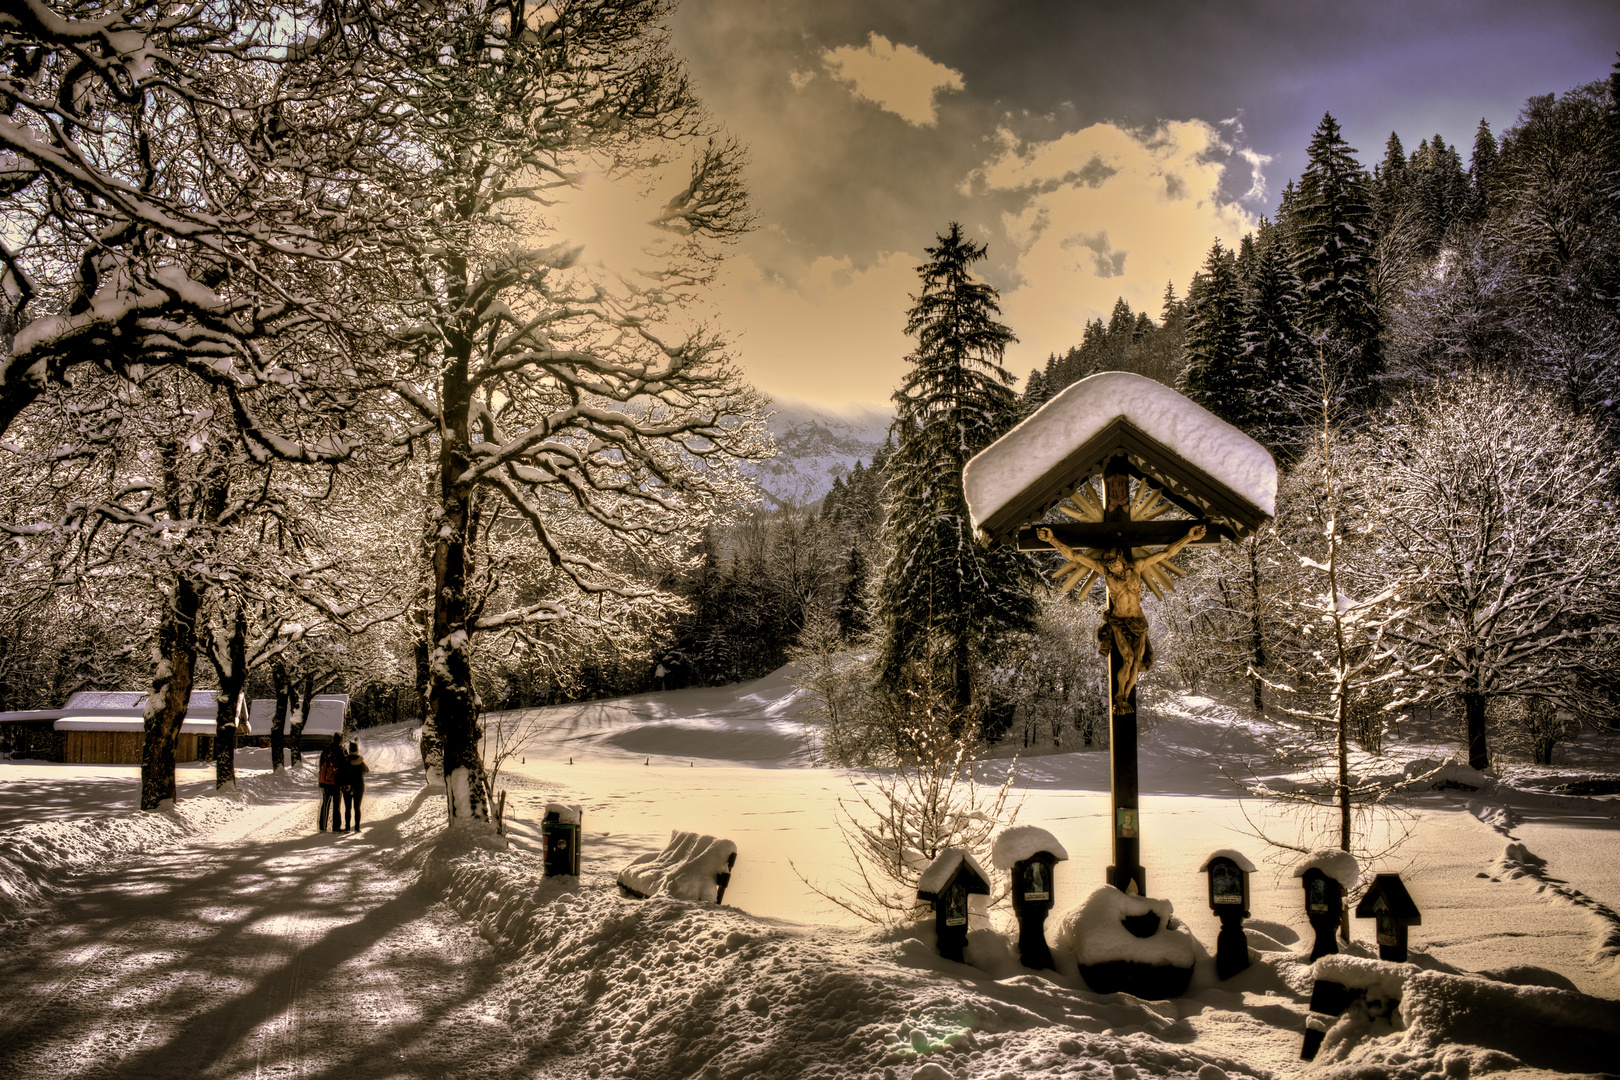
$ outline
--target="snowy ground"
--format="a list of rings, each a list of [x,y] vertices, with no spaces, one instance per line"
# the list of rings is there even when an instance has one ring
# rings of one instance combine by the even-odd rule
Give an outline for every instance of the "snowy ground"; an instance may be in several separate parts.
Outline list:
[[[1548,793],[1555,784],[1617,770],[1607,746],[1582,746],[1556,774],[1519,769],[1477,791],[1429,791],[1410,799],[1412,837],[1381,870],[1400,869],[1423,913],[1399,1031],[1342,1021],[1313,1067],[1298,1061],[1310,986],[1298,883],[1247,834],[1243,809],[1214,760],[1256,759],[1284,736],[1203,698],[1165,701],[1143,751],[1143,841],[1150,886],[1212,951],[1216,930],[1196,867],[1212,849],[1235,846],[1255,859],[1251,970],[1222,984],[1204,962],[1186,998],[1157,1002],[1088,992],[1064,956],[1057,974],[1022,970],[1001,911],[970,937],[967,966],[939,960],[918,927],[876,932],[814,897],[795,871],[834,889],[849,871],[836,821],[860,776],[805,767],[793,690],[781,673],[747,686],[652,695],[546,711],[544,739],[507,768],[510,851],[443,829],[443,801],[420,790],[408,729],[384,729],[361,736],[373,770],[363,833],[317,835],[310,768],[272,777],[258,752],[243,754],[241,792],[214,798],[206,767],[184,767],[177,811],[135,814],[135,769],[0,762],[0,949],[0,1076],[640,1077],[1055,1077],[1369,1075],[1429,1080],[1515,1070],[1521,1075],[1620,1072],[1620,803]],[[1083,752],[1023,759],[1019,820],[1052,830],[1072,856],[1059,866],[1050,931],[1099,884],[1107,860],[1107,757]],[[674,828],[734,839],[740,852],[725,906],[619,897],[612,878],[632,857],[662,848]],[[538,815],[547,800],[584,806],[584,863],[580,880],[539,878]],[[1455,973],[1518,967],[1517,977],[1579,989],[1529,988]],[[1356,922],[1352,955],[1372,955],[1369,924]],[[1402,757],[1439,756],[1429,747],[1404,746]]]

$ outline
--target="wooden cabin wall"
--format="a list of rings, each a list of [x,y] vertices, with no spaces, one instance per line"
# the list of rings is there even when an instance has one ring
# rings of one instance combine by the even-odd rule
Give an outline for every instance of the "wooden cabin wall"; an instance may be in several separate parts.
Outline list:
[[[69,763],[102,764],[141,764],[145,733],[132,732],[70,731],[65,733],[62,761]],[[181,733],[176,748],[176,762],[189,762],[198,760],[198,735]]]

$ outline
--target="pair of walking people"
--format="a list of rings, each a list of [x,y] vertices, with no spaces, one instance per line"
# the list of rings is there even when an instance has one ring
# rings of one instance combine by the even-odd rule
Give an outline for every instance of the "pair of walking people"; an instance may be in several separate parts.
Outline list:
[[[322,794],[319,816],[319,831],[326,831],[329,812],[333,831],[358,831],[360,827],[361,809],[368,766],[359,752],[357,741],[351,741],[345,752],[340,734],[333,733],[331,743],[324,749],[319,760],[318,779]]]

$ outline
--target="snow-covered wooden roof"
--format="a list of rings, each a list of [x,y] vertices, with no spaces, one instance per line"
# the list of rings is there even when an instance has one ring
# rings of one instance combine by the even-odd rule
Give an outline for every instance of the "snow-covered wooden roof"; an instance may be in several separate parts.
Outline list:
[[[343,733],[349,699],[347,695],[317,695],[311,701],[310,718],[303,731],[306,737]],[[247,734],[261,736],[270,734],[276,703],[273,698],[252,699],[248,707]],[[289,713],[284,725],[284,733],[290,734],[296,714],[293,706],[289,706]]]
[[[1072,384],[1023,422],[972,459],[964,470],[964,487],[975,528],[994,542],[1009,540],[1023,526],[1035,523],[1087,478],[1100,474],[1111,459],[1123,459],[1126,470],[1158,487],[1170,501],[1208,526],[1213,537],[1239,538],[1256,530],[1274,514],[1277,483],[1276,464],[1263,445],[1167,386],[1131,372],[1104,372]]]
[[[938,894],[945,889],[960,868],[964,867],[974,876],[967,883],[967,893],[988,893],[991,877],[971,854],[963,848],[949,847],[942,850],[923,872],[919,879],[917,888],[919,900],[933,901],[938,899]]]
[[[110,731],[143,731],[147,691],[82,691],[72,694],[62,708],[6,712],[0,713],[0,723],[52,721],[55,730]],[[218,709],[217,690],[197,690],[190,694],[182,731],[213,733]]]

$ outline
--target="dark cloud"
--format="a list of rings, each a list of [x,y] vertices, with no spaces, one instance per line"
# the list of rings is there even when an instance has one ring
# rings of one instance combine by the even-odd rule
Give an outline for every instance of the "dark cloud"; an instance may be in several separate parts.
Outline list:
[[[1226,134],[1271,159],[1269,201],[1302,166],[1311,129],[1330,110],[1370,163],[1394,129],[1411,145],[1437,130],[1466,149],[1481,115],[1500,133],[1527,97],[1605,76],[1620,38],[1620,4],[1595,0],[1461,0],[1423,5],[1401,0],[1363,0],[1353,4],[1266,0],[1219,4],[1190,0],[1145,4],[1040,0],[965,3],[948,0],[684,0],[673,25],[675,39],[716,112],[758,148],[767,143],[779,175],[755,178],[756,194],[793,233],[828,241],[861,264],[869,251],[913,247],[968,205],[952,188],[985,154],[984,141],[999,123],[1028,139],[1050,137],[1103,121],[1144,130],[1165,119],[1240,120]],[[823,49],[864,45],[877,32],[963,74],[964,90],[941,97],[938,127],[919,130],[855,97],[823,75],[796,92],[787,74],[818,71]],[[791,96],[813,94],[839,117],[837,132],[824,131]],[[1227,194],[1246,195],[1253,181],[1246,162],[1228,169]]]
[[[1028,350],[1059,349],[1076,342],[1086,319],[1107,314],[1117,294],[1153,309],[1167,277],[1182,290],[1214,237],[1234,245],[1257,215],[1272,213],[1282,185],[1301,171],[1312,130],[1330,110],[1367,165],[1378,159],[1391,129],[1410,147],[1437,131],[1467,154],[1481,116],[1500,135],[1528,97],[1606,77],[1620,39],[1620,5],[1610,0],[1368,0],[1331,4],[1310,0],[1180,0],[1130,6],[1107,0],[681,0],[670,31],[713,115],[751,147],[749,181],[761,227],[738,245],[740,269],[727,314],[745,329],[746,356],[769,389],[764,364],[809,366],[800,341],[838,332],[846,382],[865,374],[886,386],[907,345],[893,330],[914,286],[906,274],[951,220],[990,246],[983,275],[998,288]],[[948,82],[929,99],[861,86],[844,61],[862,52],[901,53]],[[877,400],[886,393],[863,387],[856,396]]]

